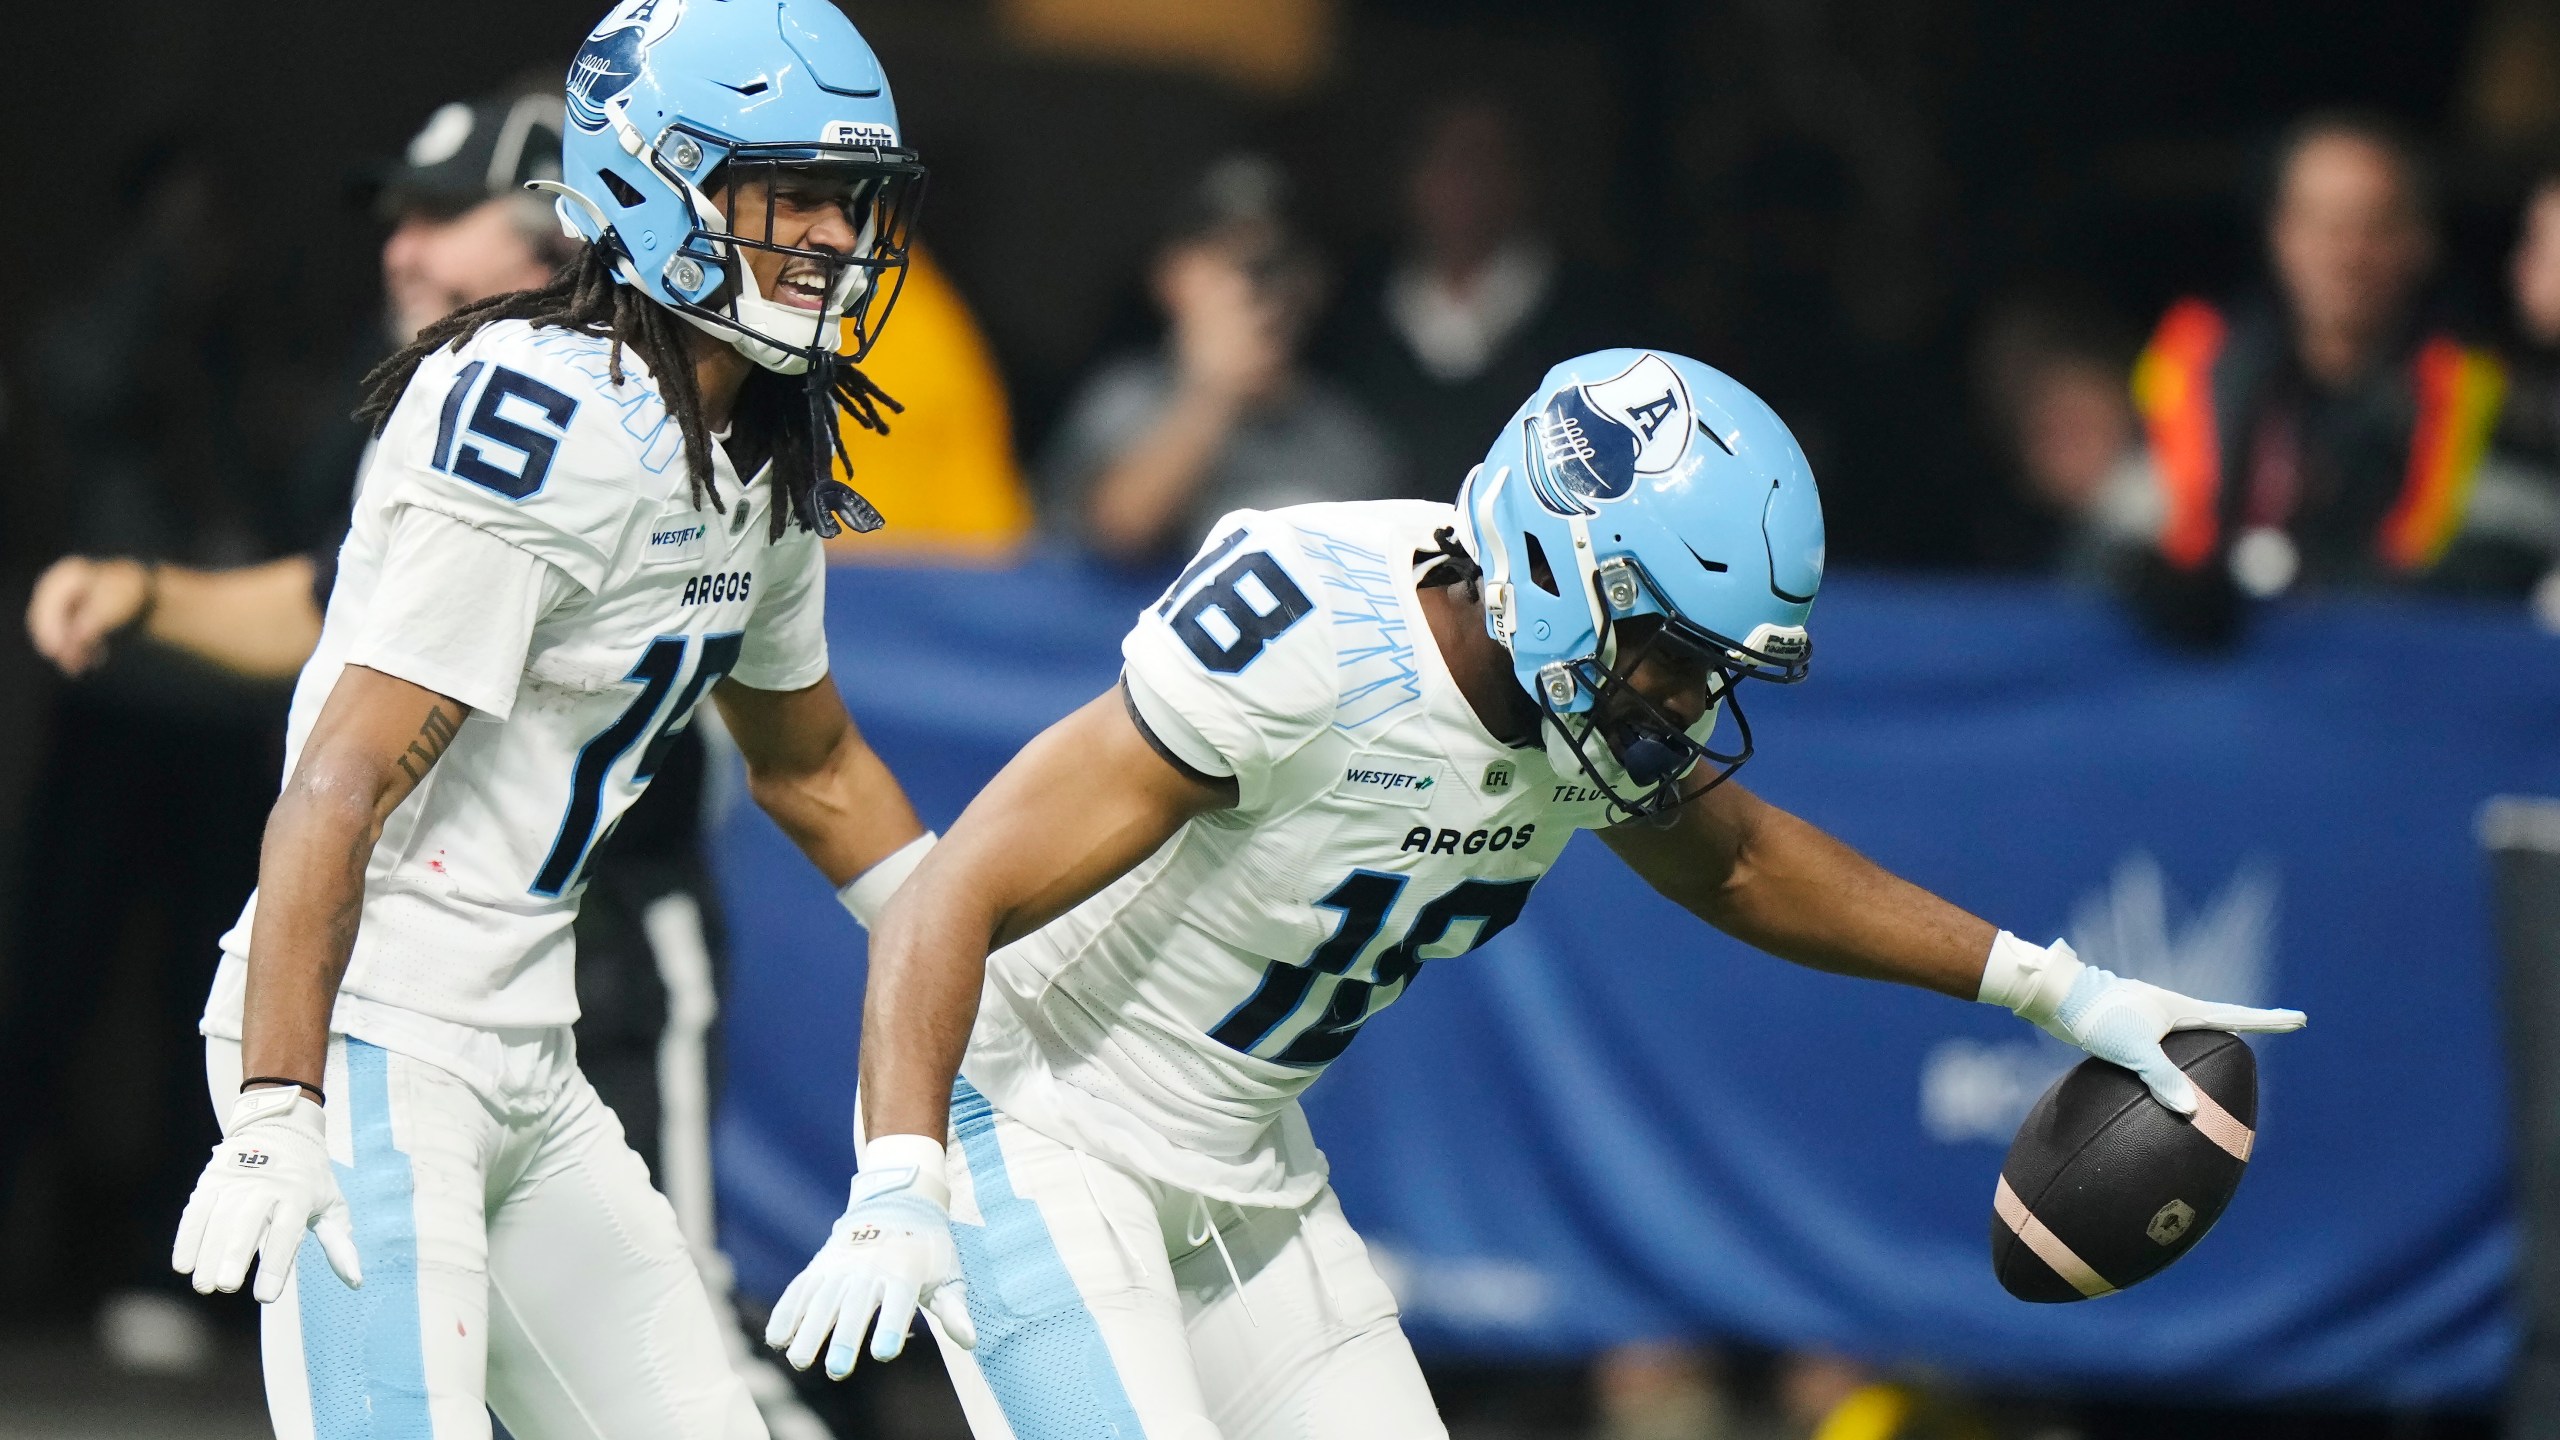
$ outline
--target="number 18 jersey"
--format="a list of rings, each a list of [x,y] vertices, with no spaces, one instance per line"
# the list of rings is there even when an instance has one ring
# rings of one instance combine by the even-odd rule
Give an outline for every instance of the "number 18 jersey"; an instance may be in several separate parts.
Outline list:
[[[448,746],[389,819],[368,860],[361,922],[341,992],[337,1028],[404,1049],[378,1031],[416,1017],[483,1029],[566,1025],[577,1017],[570,928],[588,857],[652,777],[668,743],[724,676],[761,689],[799,689],[826,675],[821,544],[804,531],[768,541],[774,489],[768,477],[743,485],[720,445],[711,447],[721,512],[693,504],[679,431],[637,357],[625,351],[617,383],[603,337],[509,320],[422,362],[366,463],[320,642],[297,683],[288,725],[287,776],[345,667],[362,664],[463,702],[468,718],[418,739],[421,753]],[[204,1028],[235,1037],[257,898],[228,936]]]
[[[1605,797],[1552,771],[1542,749],[1516,749],[1490,736],[1449,674],[1416,592],[1455,508],[1423,502],[1375,500],[1234,513],[1124,640],[1123,689],[1138,721],[1187,766],[1235,781],[1238,804],[1190,821],[1147,861],[1066,915],[992,957],[963,1076],[1000,1109],[1038,1130],[1170,1183],[1236,1203],[1296,1205],[1315,1194],[1325,1173],[1295,1099],[1430,962],[1464,954],[1511,924],[1574,830],[1607,823]]]

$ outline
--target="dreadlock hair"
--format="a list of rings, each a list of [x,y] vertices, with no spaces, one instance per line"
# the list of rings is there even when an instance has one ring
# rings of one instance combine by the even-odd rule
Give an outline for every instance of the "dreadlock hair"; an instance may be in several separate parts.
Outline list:
[[[1463,585],[1473,586],[1482,575],[1482,567],[1457,540],[1454,526],[1444,526],[1433,532],[1433,549],[1414,551],[1414,562],[1417,567],[1424,567],[1417,583],[1422,588],[1439,588]]]
[[[727,513],[714,483],[710,432],[686,338],[691,328],[679,315],[614,276],[615,245],[591,244],[548,285],[504,294],[455,309],[369,373],[355,418],[379,436],[422,361],[447,346],[459,347],[488,325],[513,319],[612,339],[608,371],[616,387],[624,383],[623,356],[626,349],[640,357],[681,434],[691,504]],[[796,380],[758,367],[749,375],[732,410],[732,452],[742,475],[753,476],[757,459],[768,461],[787,502],[774,505],[769,538],[778,540],[792,522],[830,538],[844,529],[875,531],[883,522],[875,508],[832,474],[839,463],[849,477],[853,470],[832,412],[840,409],[869,431],[888,433],[881,407],[898,414],[903,408],[849,361],[834,356]]]

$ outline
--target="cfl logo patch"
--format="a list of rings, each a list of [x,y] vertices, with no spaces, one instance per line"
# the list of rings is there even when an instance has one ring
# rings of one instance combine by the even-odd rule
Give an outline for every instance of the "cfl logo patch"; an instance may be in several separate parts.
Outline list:
[[[262,1150],[252,1148],[236,1152],[235,1157],[235,1165],[245,1168],[254,1168],[265,1167],[271,1163],[271,1157]]]

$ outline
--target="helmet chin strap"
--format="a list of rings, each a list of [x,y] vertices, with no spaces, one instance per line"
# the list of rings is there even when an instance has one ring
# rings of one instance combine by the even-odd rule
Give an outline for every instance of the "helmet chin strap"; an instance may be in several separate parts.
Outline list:
[[[833,310],[807,311],[764,298],[751,268],[739,260],[739,288],[729,307],[734,321],[718,319],[691,311],[678,312],[696,327],[722,339],[760,367],[779,374],[800,375],[810,368],[809,348],[824,340],[826,349],[835,350],[841,345],[841,313]]]

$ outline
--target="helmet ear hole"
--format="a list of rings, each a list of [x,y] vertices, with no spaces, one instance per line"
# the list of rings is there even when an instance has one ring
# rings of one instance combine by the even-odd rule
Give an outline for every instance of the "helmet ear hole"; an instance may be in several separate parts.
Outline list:
[[[628,181],[610,169],[603,169],[598,171],[607,188],[618,204],[627,209],[637,207],[644,203],[645,196]]]
[[[1535,532],[1524,532],[1526,560],[1530,580],[1551,597],[1560,596],[1560,589],[1542,544]]]

